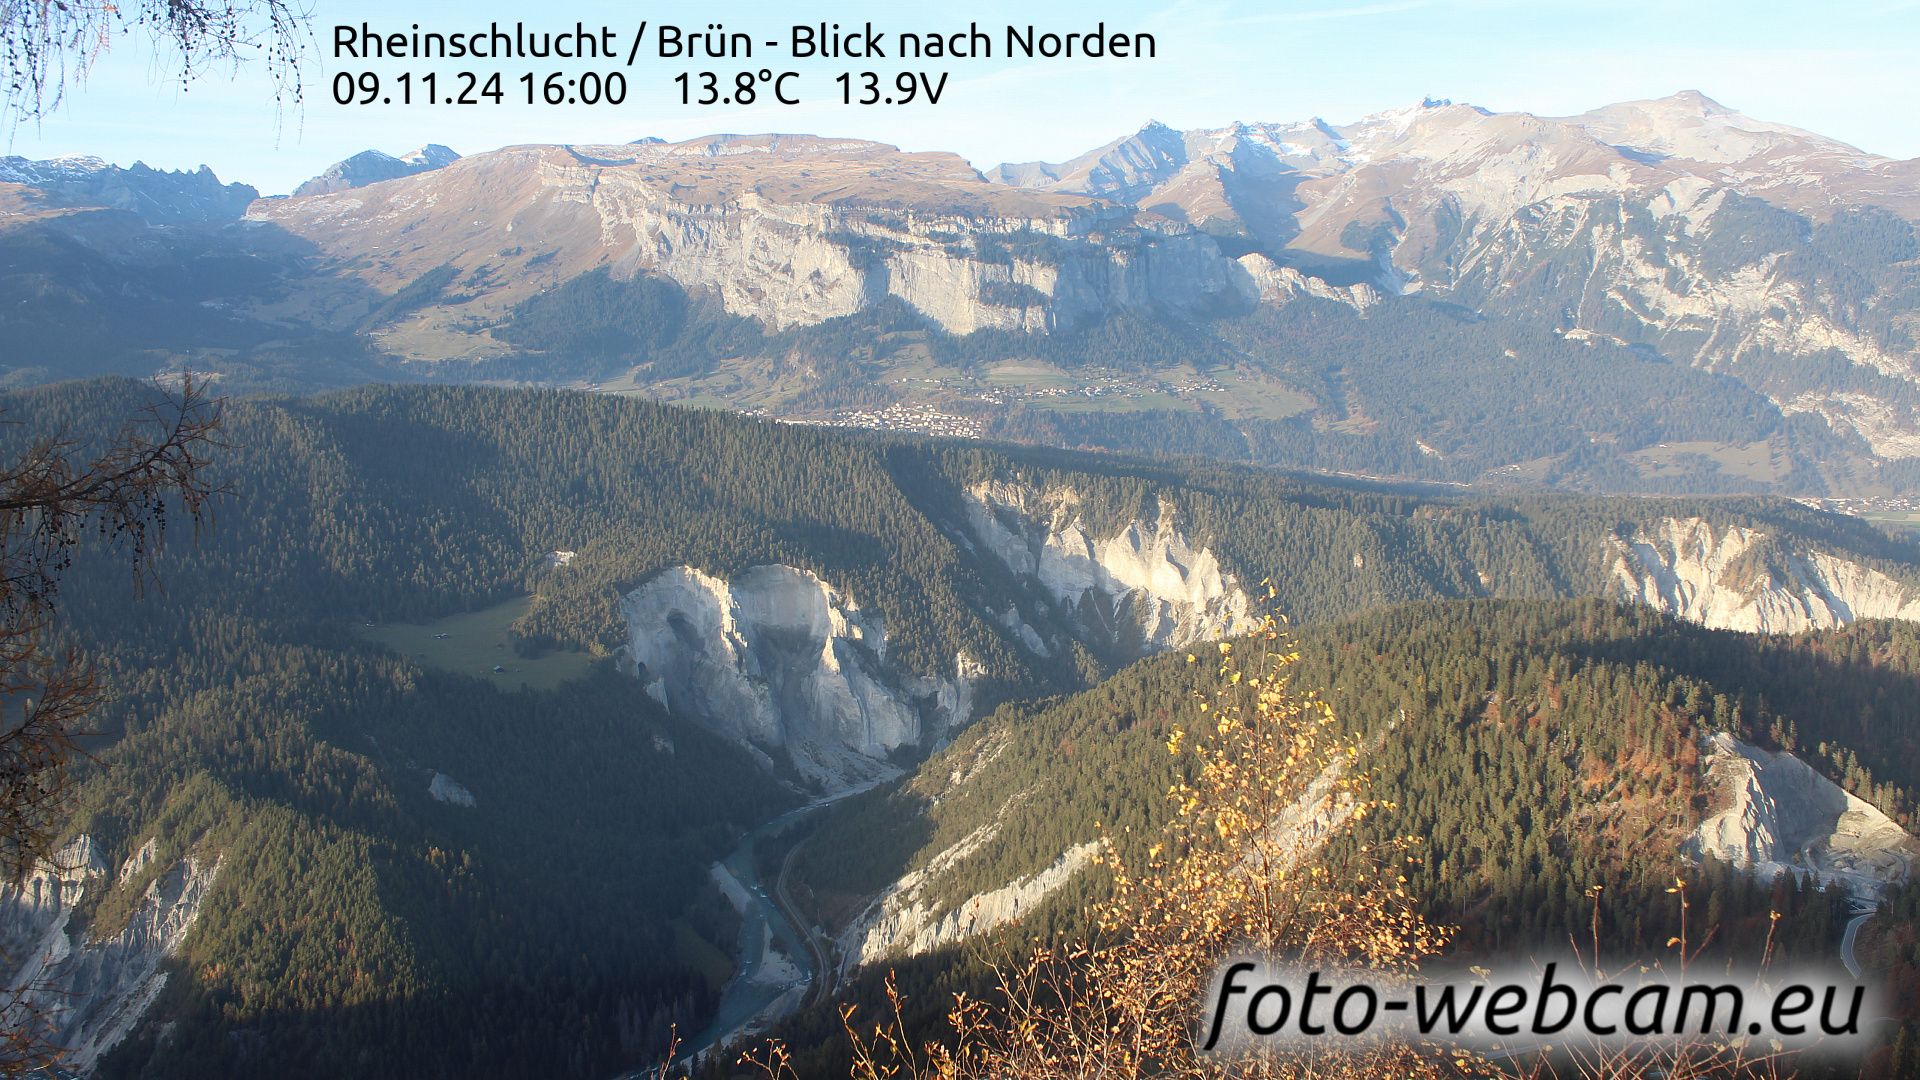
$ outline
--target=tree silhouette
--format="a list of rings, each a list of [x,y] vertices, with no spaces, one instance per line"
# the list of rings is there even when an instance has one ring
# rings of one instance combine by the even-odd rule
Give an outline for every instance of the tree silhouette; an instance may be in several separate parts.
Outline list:
[[[98,680],[76,648],[55,644],[53,620],[61,577],[84,542],[118,545],[128,553],[137,586],[144,580],[167,531],[170,505],[198,524],[215,492],[204,473],[209,454],[216,449],[221,408],[189,380],[176,400],[150,408],[145,417],[121,430],[103,449],[90,452],[82,441],[70,435],[41,435],[0,472],[0,702],[6,709],[0,725],[0,875],[13,882],[49,859],[49,831],[60,808],[75,738],[99,698]]]
[[[132,0],[10,0],[0,4],[0,61],[6,79],[3,114],[14,123],[41,120],[58,106],[68,91],[82,82],[95,60],[110,49],[116,38],[135,36],[152,40],[185,87],[217,64],[262,60],[274,82],[276,102],[298,104],[303,94],[298,62],[303,53],[311,13],[290,0]]]

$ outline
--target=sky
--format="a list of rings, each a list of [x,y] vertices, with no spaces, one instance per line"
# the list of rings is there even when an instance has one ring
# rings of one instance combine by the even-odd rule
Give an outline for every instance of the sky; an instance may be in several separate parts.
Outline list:
[[[1433,96],[1501,110],[1565,116],[1609,103],[1694,89],[1754,117],[1800,126],[1888,157],[1920,157],[1920,0],[1863,0],[1853,3],[1453,0],[1081,0],[934,4],[843,0],[809,3],[574,2],[299,0],[312,12],[312,44],[301,68],[305,104],[277,107],[266,70],[256,61],[214,70],[183,91],[165,56],[131,36],[118,37],[56,111],[37,124],[0,129],[0,153],[39,158],[78,153],[172,169],[210,165],[220,176],[276,195],[364,148],[399,154],[432,141],[468,154],[520,143],[615,143],[651,136],[674,140],[721,132],[798,132],[875,139],[913,150],[951,150],[984,169],[1002,161],[1066,159],[1158,120],[1182,128],[1319,117],[1338,124]],[[334,26],[368,23],[377,31],[463,31],[522,22],[535,31],[610,24],[627,43],[638,20],[648,20],[650,49],[660,24],[748,31],[757,45],[752,59],[664,60],[644,54],[637,64],[438,60],[380,63],[334,57]],[[804,21],[873,25],[884,33],[963,30],[975,21],[993,37],[993,59],[797,61],[764,45]],[[437,72],[444,91],[459,70],[504,71],[505,105],[339,105],[334,80],[372,69],[386,92],[406,69]],[[1063,33],[1092,31],[1104,22],[1107,32],[1151,33],[1158,49],[1155,59],[1012,60],[1001,55],[1007,24]],[[683,105],[674,75],[692,70],[798,70],[801,106]],[[620,106],[514,104],[521,72],[623,71],[629,90]],[[841,105],[834,74],[862,70],[950,72],[938,105]]]

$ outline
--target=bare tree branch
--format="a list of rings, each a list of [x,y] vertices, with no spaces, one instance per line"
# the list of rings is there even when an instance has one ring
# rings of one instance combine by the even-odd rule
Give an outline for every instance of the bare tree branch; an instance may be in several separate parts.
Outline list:
[[[58,107],[68,91],[82,83],[94,63],[118,37],[137,35],[150,39],[165,53],[183,88],[217,65],[261,61],[273,79],[275,101],[280,107],[299,106],[304,97],[299,65],[307,44],[311,12],[301,0],[47,0],[0,0],[0,63],[5,79],[3,117],[11,124],[42,119]]]
[[[98,677],[77,650],[51,643],[59,584],[82,542],[91,539],[126,552],[136,587],[144,583],[165,540],[170,511],[180,512],[198,528],[220,491],[206,476],[209,456],[224,445],[218,438],[221,408],[189,379],[176,400],[149,408],[143,420],[127,425],[96,457],[84,458],[79,439],[58,435],[37,438],[13,463],[0,468],[0,879],[16,882],[49,859],[50,840],[64,808],[76,740],[101,697]]]

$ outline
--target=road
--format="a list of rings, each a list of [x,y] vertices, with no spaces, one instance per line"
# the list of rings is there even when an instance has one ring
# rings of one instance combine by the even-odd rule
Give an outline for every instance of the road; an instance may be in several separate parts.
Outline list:
[[[801,1006],[803,1008],[823,1000],[833,991],[835,973],[811,920],[805,918],[788,891],[789,874],[796,856],[808,841],[809,837],[797,841],[787,852],[775,880],[774,898],[793,927],[798,928],[804,943],[811,956],[813,977]]]
[[[1855,950],[1858,933],[1864,923],[1874,915],[1878,906],[1870,902],[1855,898],[1853,904],[1854,917],[1847,923],[1840,947],[1842,961],[1851,976],[1858,981],[1861,977],[1862,970],[1858,962]]]

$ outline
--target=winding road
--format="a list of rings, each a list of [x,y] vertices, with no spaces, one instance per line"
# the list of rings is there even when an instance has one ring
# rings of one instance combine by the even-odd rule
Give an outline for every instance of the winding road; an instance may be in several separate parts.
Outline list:
[[[796,856],[811,836],[801,839],[791,846],[785,856],[775,881],[774,898],[791,925],[800,929],[804,944],[812,958],[812,974],[807,993],[799,1007],[816,1004],[831,994],[834,984],[834,972],[826,952],[811,921],[805,919],[788,891],[788,877]]]

